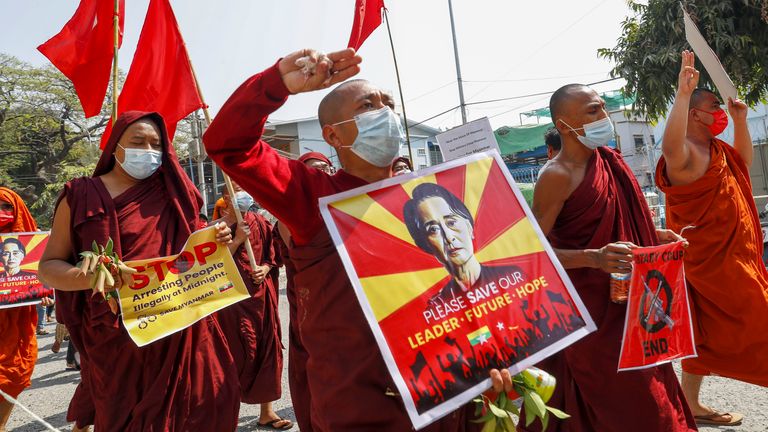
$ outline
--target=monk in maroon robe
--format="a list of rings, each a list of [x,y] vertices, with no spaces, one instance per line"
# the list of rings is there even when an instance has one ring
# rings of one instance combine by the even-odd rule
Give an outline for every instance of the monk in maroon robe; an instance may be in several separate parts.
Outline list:
[[[52,286],[57,287],[57,318],[69,328],[72,342],[80,353],[82,362],[82,380],[70,405],[68,419],[76,421],[78,428],[92,423],[97,431],[232,431],[236,429],[239,406],[236,368],[218,323],[213,317],[208,317],[179,332],[140,348],[131,340],[118,315],[113,313],[100,295],[92,296],[88,275],[83,277],[75,266],[80,251],[90,250],[92,241],[104,246],[111,237],[115,249],[123,260],[143,259],[179,253],[190,233],[197,227],[201,198],[180,166],[167,135],[163,120],[157,113],[127,112],[118,117],[106,147],[92,177],[79,178],[67,183],[57,205],[50,239],[40,263],[40,275]],[[220,223],[218,240],[231,241],[230,230]],[[115,288],[122,283],[118,277]]]
[[[278,267],[285,266],[286,280],[286,295],[289,305],[289,339],[288,378],[293,409],[299,428],[303,432],[312,432],[310,417],[310,395],[307,389],[307,373],[306,369],[307,353],[300,339],[299,330],[299,323],[300,319],[297,314],[298,295],[306,296],[307,289],[297,288],[294,281],[295,268],[290,258],[290,250],[288,246],[291,242],[289,229],[278,221],[273,227],[273,236]],[[298,160],[308,166],[332,175],[335,171],[332,162],[324,154],[317,152],[308,152],[300,156]]]
[[[251,297],[215,313],[227,341],[239,374],[241,402],[261,405],[258,426],[269,426],[275,429],[291,429],[292,422],[279,417],[272,408],[272,402],[281,397],[281,379],[283,367],[283,359],[280,324],[278,313],[278,297],[279,277],[271,225],[263,216],[248,210],[253,198],[240,208],[244,224],[238,228],[233,206],[242,203],[239,196],[234,203],[227,191],[223,197],[226,206],[221,210],[224,222],[235,232],[234,240],[229,246],[241,275]],[[252,269],[245,246],[245,241],[250,242],[256,262],[256,267]],[[234,190],[238,194],[247,194],[233,181]]]
[[[613,136],[613,129],[602,99],[589,87],[574,84],[563,87],[553,94],[550,104],[553,119],[562,139],[562,151],[543,167],[535,188],[533,211],[596,325],[598,330],[539,365],[557,378],[556,392],[549,404],[570,414],[570,419],[551,422],[548,431],[611,432],[684,431],[697,430],[671,364],[641,370],[616,372],[627,306],[610,302],[609,273],[628,273],[631,269],[631,248],[681,240],[679,236],[668,230],[655,230],[649,210],[633,174],[618,152],[605,146]]]
[[[338,432],[371,430],[408,431],[412,426],[358,302],[334,244],[320,216],[318,198],[364,185],[391,176],[390,166],[399,146],[399,140],[388,135],[376,135],[388,142],[369,146],[361,145],[354,116],[368,112],[389,117],[394,104],[392,97],[366,81],[350,81],[337,87],[322,100],[318,111],[325,141],[335,148],[343,168],[332,176],[299,162],[285,159],[260,139],[267,117],[285,102],[289,94],[324,88],[358,74],[361,59],[350,49],[329,54],[332,66],[314,51],[305,50],[288,55],[270,68],[250,78],[231,96],[205,134],[204,141],[212,159],[291,231],[290,258],[296,270],[293,281],[299,289],[306,290],[306,299],[299,295],[297,310],[300,337],[308,356],[306,367],[309,391],[312,430]],[[462,431],[467,429],[466,411],[459,410],[427,427],[424,431]],[[307,56],[317,61],[313,69],[306,73],[295,63],[299,58]]]

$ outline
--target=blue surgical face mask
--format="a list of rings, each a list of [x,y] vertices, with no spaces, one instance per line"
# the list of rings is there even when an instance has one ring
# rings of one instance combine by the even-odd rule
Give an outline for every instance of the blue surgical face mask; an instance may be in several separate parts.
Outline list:
[[[613,124],[608,116],[604,118],[585,125],[581,128],[573,128],[560,118],[560,121],[577,134],[577,139],[588,148],[593,149],[607,145],[614,136],[614,131]],[[578,134],[577,130],[584,130],[584,135]]]
[[[125,148],[118,144],[118,146],[124,150],[124,161],[121,162],[115,158],[125,172],[135,179],[140,180],[148,178],[158,170],[162,163],[162,153],[156,150]]]
[[[238,207],[241,212],[245,212],[249,210],[254,203],[254,199],[251,195],[244,191],[240,191],[235,193],[236,203]]]
[[[367,162],[378,167],[388,167],[398,154],[400,145],[404,139],[404,135],[399,118],[390,108],[386,106],[380,109],[359,114],[352,119],[333,124],[336,125],[354,121],[359,132],[351,147],[351,151]]]

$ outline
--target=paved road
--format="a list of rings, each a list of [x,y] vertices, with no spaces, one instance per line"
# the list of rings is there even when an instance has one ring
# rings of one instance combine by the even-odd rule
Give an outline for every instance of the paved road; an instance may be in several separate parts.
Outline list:
[[[63,431],[71,431],[71,427],[65,420],[66,410],[71,396],[79,380],[79,373],[65,371],[65,360],[66,342],[59,354],[54,354],[49,350],[53,340],[54,324],[48,324],[47,329],[51,331],[51,335],[41,336],[39,340],[39,359],[34,373],[31,387],[21,394],[20,401],[55,427]],[[726,410],[735,410],[745,414],[745,420],[742,426],[729,428],[704,427],[699,430],[706,431],[763,432],[768,430],[768,390],[760,387],[722,378],[707,378],[702,393],[703,401],[711,406]],[[29,432],[37,432],[45,429],[16,407],[8,425],[8,431]],[[257,426],[259,411],[258,406],[242,404],[238,432],[266,430]],[[284,397],[274,405],[279,415],[293,420],[294,416],[291,406],[285,369],[283,375],[283,385]],[[281,290],[280,307],[283,329],[284,343],[287,347],[287,302],[284,290]],[[754,359],[754,361],[768,361],[768,359]],[[295,426],[292,431],[299,430]]]

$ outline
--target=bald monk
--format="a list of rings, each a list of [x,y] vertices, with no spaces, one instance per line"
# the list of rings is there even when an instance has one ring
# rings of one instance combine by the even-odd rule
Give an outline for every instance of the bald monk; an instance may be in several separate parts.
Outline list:
[[[297,315],[297,303],[306,298],[307,290],[297,287],[294,281],[295,269],[290,257],[290,250],[288,246],[291,242],[289,229],[278,221],[274,224],[273,235],[278,262],[278,266],[285,266],[286,280],[286,294],[289,305],[289,344],[288,367],[288,379],[293,409],[299,428],[303,432],[312,432],[310,417],[310,395],[307,390],[307,373],[306,369],[307,357],[306,350],[301,342],[299,332],[299,322],[303,319]],[[300,156],[298,160],[307,166],[321,171],[327,174],[331,174],[335,172],[332,162],[324,155],[318,152],[308,152]]]
[[[0,390],[16,399],[23,389],[29,387],[37,358],[38,347],[35,332],[38,320],[36,305],[29,305],[0,309]],[[0,233],[33,232],[38,230],[37,224],[20,196],[9,188],[0,187]],[[4,432],[13,407],[12,403],[0,396],[0,432]],[[18,249],[9,247],[8,250],[0,250],[0,254],[4,254],[2,262],[6,263],[13,258],[11,254]],[[4,268],[0,280],[0,285],[5,281],[5,275],[13,277],[8,268]],[[50,300],[46,298],[43,304],[48,305]]]
[[[283,358],[278,305],[278,277],[272,227],[264,217],[250,210],[254,200],[236,183],[232,182],[236,197],[232,198],[226,188],[223,197],[226,207],[222,210],[223,222],[232,228],[235,235],[229,247],[239,271],[251,297],[217,312],[216,316],[226,338],[239,375],[241,402],[251,404],[260,404],[259,426],[281,430],[293,427],[291,420],[282,419],[273,409],[272,402],[281,398],[281,379],[283,367]],[[245,246],[246,241],[251,243],[257,267],[252,269]],[[243,221],[238,227],[234,209],[236,205],[241,212]]]
[[[694,54],[684,50],[676,97],[668,118],[662,145],[663,156],[659,161],[656,172],[656,183],[666,195],[667,223],[672,229],[680,230],[688,226],[684,234],[690,243],[684,258],[694,322],[694,336],[698,357],[683,360],[682,388],[699,424],[732,425],[741,423],[742,415],[737,413],[721,413],[699,402],[699,392],[704,375],[716,374],[768,387],[768,273],[762,260],[763,242],[760,223],[753,198],[749,170],[753,156],[753,147],[746,121],[748,108],[742,101],[729,99],[728,106],[734,125],[734,147],[716,138],[727,126],[728,120],[717,96],[708,90],[697,88],[699,73],[694,67]]]
[[[595,322],[597,330],[544,362],[540,366],[557,377],[556,393],[549,403],[571,415],[571,419],[550,423],[549,431],[645,432],[652,431],[696,431],[696,426],[671,365],[633,371],[616,372],[618,363],[627,305],[611,303],[609,291],[609,273],[629,273],[632,259],[631,250],[638,246],[649,246],[681,240],[673,231],[654,229],[649,210],[633,174],[618,152],[605,146],[613,136],[613,127],[602,100],[595,91],[585,85],[571,84],[561,88],[552,95],[550,105],[553,121],[562,141],[562,150],[542,168],[534,190],[533,213]]]
[[[83,177],[67,182],[57,204],[50,238],[40,263],[40,274],[48,284],[57,288],[57,317],[68,329],[82,360],[82,379],[71,402],[67,419],[77,421],[77,428],[93,423],[96,431],[232,431],[236,428],[240,402],[237,383],[237,371],[218,323],[213,317],[208,317],[183,330],[139,349],[130,338],[118,315],[113,314],[101,297],[92,295],[89,280],[93,275],[82,276],[76,266],[79,252],[90,249],[93,241],[103,246],[111,236],[116,253],[124,260],[154,258],[178,253],[197,224],[202,199],[180,166],[167,134],[163,119],[158,114],[133,111],[119,115],[92,177]],[[219,224],[217,239],[221,242],[231,242],[231,231],[223,224]],[[117,277],[113,289],[123,284]]]
[[[321,101],[318,112],[324,140],[336,150],[342,168],[333,177],[300,162],[284,159],[261,138],[266,118],[284,103],[290,94],[313,91],[344,81],[358,73],[361,60],[351,48],[328,54],[333,66],[315,51],[305,50],[288,55],[266,70],[250,78],[229,98],[203,137],[209,155],[265,208],[274,214],[291,232],[290,257],[296,271],[293,282],[301,289],[306,289],[306,299],[297,304],[300,337],[308,356],[306,365],[312,430],[323,432],[367,431],[371,430],[408,431],[412,426],[362,311],[333,242],[320,216],[317,199],[390,177],[390,164],[397,154],[403,134],[393,110],[393,97],[367,81],[355,80],[339,85]],[[426,427],[425,431],[467,431],[467,416],[472,411],[462,409]],[[304,56],[317,60],[315,70],[306,75],[295,62]]]

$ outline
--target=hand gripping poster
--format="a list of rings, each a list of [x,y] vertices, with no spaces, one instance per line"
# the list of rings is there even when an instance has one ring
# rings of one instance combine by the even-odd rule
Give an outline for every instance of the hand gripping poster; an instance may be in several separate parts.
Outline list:
[[[596,328],[498,155],[496,151],[474,155],[321,199],[321,210],[384,359],[415,427],[419,429],[465,404],[490,386],[489,369],[508,368],[515,374],[578,340]]]
[[[661,246],[637,248],[633,250],[633,267],[629,291],[624,333],[618,371],[647,368],[675,360],[696,356],[691,317],[683,264],[684,248],[682,241]]]
[[[53,290],[44,286],[37,276],[38,263],[47,243],[49,232],[30,232],[28,233],[8,233],[0,234],[0,309],[36,304],[40,303],[42,298],[48,296],[53,296]]]

